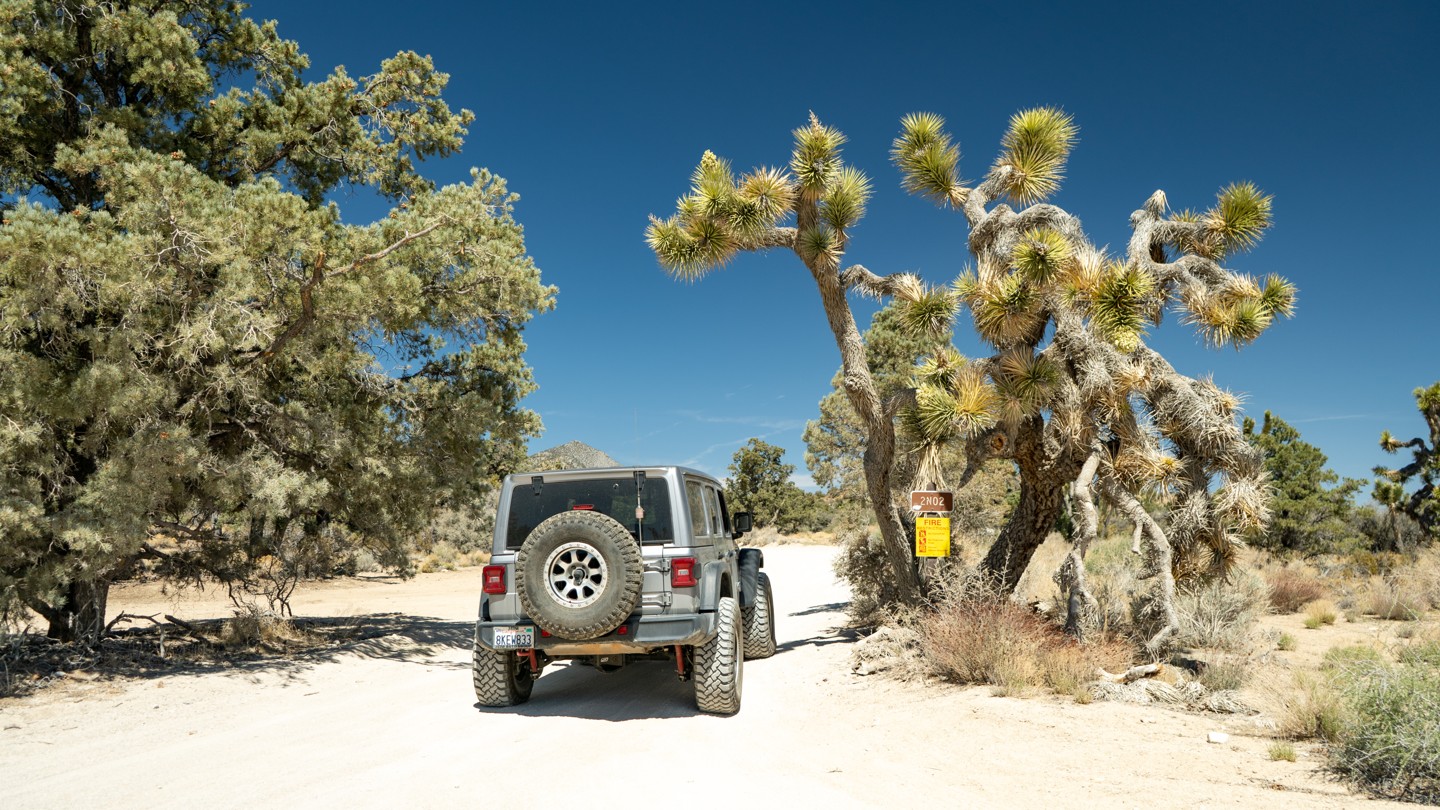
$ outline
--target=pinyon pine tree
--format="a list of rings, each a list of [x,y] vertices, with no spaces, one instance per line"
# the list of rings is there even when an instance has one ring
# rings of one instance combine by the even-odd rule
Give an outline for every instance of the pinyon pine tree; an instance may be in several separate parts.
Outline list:
[[[1084,582],[1083,555],[1097,533],[1096,497],[1107,499],[1136,525],[1142,575],[1155,581],[1149,604],[1150,648],[1158,651],[1175,631],[1174,577],[1222,571],[1234,560],[1240,535],[1266,523],[1267,491],[1261,455],[1245,441],[1235,420],[1238,399],[1209,381],[1186,378],[1143,342],[1144,334],[1173,305],[1215,345],[1244,346],[1293,308],[1294,288],[1274,275],[1261,282],[1223,267],[1225,259],[1254,245],[1270,224],[1271,199],[1249,183],[1228,186],[1208,212],[1171,212],[1161,191],[1131,215],[1132,235],[1124,255],[1111,257],[1088,241],[1076,218],[1044,200],[1057,189],[1077,130],[1068,115],[1044,107],[1013,116],[997,159],[982,182],[972,188],[959,179],[959,149],[936,114],[906,116],[891,151],[907,189],[964,213],[976,266],[949,288],[930,288],[910,274],[878,276],[860,265],[842,266],[849,229],[863,212],[870,182],[838,159],[843,136],[815,120],[797,132],[789,172],[765,168],[735,179],[726,163],[707,152],[673,218],[651,221],[648,239],[664,266],[681,278],[695,278],[741,251],[784,246],[794,251],[814,276],[841,353],[846,391],[869,432],[865,464],[868,485],[902,599],[914,599],[907,525],[889,493],[897,424],[914,439],[925,471],[948,443],[964,442],[968,466],[960,486],[990,458],[1011,459],[1020,473],[1020,500],[981,565],[1003,588],[1013,589],[1070,495],[1077,517],[1073,548],[1056,578],[1070,595],[1072,629],[1083,633],[1095,604]],[[996,349],[987,358],[968,360],[947,348],[918,369],[915,395],[880,402],[844,295],[851,289],[902,300],[910,328],[939,334],[965,306],[979,335]],[[1164,526],[1147,512],[1140,496],[1149,492],[1166,494],[1170,507]]]
[[[1402,468],[1375,467],[1374,472],[1383,478],[1375,483],[1374,498],[1389,508],[1414,520],[1426,538],[1433,540],[1440,532],[1440,492],[1435,485],[1440,478],[1440,381],[1427,388],[1417,388],[1413,391],[1419,409],[1429,429],[1429,443],[1419,436],[1402,442],[1384,430],[1379,444],[1387,453],[1395,453],[1404,448],[1412,448],[1412,461]],[[1413,480],[1419,484],[1415,491],[1407,494],[1405,489]]]
[[[540,423],[518,403],[533,386],[523,356],[522,326],[554,298],[528,257],[503,179],[475,170],[471,182],[437,189],[415,170],[417,160],[456,153],[473,115],[451,110],[440,97],[448,79],[423,56],[399,53],[370,75],[352,79],[341,67],[316,83],[302,80],[308,61],[295,44],[243,16],[244,4],[219,0],[0,1],[0,578],[0,610],[25,605],[47,619],[52,637],[94,639],[103,626],[108,582],[133,562],[147,557],[168,575],[246,581],[262,568],[294,570],[322,544],[362,543],[388,563],[399,565],[412,538],[439,506],[475,499],[489,476],[510,467]],[[393,208],[373,225],[347,224],[326,196],[343,186],[379,195]]]

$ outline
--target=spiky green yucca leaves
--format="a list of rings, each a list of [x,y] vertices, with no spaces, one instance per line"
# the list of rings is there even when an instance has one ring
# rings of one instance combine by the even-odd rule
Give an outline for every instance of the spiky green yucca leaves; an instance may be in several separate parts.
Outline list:
[[[864,216],[866,205],[871,195],[870,180],[861,172],[851,167],[844,167],[834,174],[833,182],[827,187],[821,200],[821,216],[830,227],[838,231],[844,231]]]
[[[1243,182],[1228,186],[1217,195],[1217,205],[1208,212],[1203,219],[1210,243],[1219,246],[1218,256],[1251,249],[1271,225],[1272,196],[1264,195],[1253,183]]]
[[[923,385],[917,392],[916,404],[902,413],[901,424],[902,430],[923,444],[941,444],[957,437],[972,436],[993,426],[998,422],[1002,404],[995,389],[974,366],[965,366],[954,371],[948,386]]]
[[[1038,284],[1047,283],[1069,265],[1073,257],[1073,252],[1068,241],[1064,236],[1050,228],[1031,229],[1016,243],[1012,256],[1013,265],[1029,280]]]
[[[1227,285],[1216,291],[1200,297],[1186,297],[1185,304],[1190,313],[1187,322],[1198,325],[1208,342],[1218,347],[1229,344],[1238,348],[1254,341],[1279,316],[1289,317],[1293,314],[1296,291],[1292,284],[1277,275],[1270,274],[1262,286],[1249,276],[1234,275]]]
[[[1064,175],[1064,167],[1078,130],[1070,116],[1055,108],[1044,107],[1021,111],[1012,117],[1007,132],[1002,141],[1003,151],[992,169],[992,175],[1007,168],[1011,170],[1005,186],[1005,193],[1021,205],[1028,205],[1045,199],[1056,191]]]
[[[952,290],[933,288],[923,284],[918,277],[911,275],[901,276],[895,285],[894,296],[900,303],[900,319],[905,328],[912,334],[939,337],[948,333],[959,306],[959,296]]]
[[[841,169],[840,148],[846,141],[845,136],[837,130],[820,124],[818,118],[812,113],[809,126],[796,129],[793,133],[795,142],[790,169],[798,184],[801,193],[812,199],[822,196]]]
[[[706,151],[692,176],[692,193],[677,201],[677,213],[664,221],[652,216],[646,234],[647,242],[665,268],[680,279],[693,280],[713,268],[724,265],[740,250],[751,244],[793,209],[796,197],[795,183],[784,171],[771,168],[759,169],[736,180],[728,162]]]
[[[1022,417],[1035,414],[1048,405],[1061,373],[1055,363],[1043,355],[1033,355],[1027,350],[1011,350],[1002,354],[992,375],[1001,406],[1001,412],[1008,422],[1017,422]]]
[[[925,196],[941,204],[960,205],[968,192],[958,174],[959,149],[944,130],[944,118],[933,113],[915,113],[901,118],[902,133],[892,142],[891,159],[901,172],[903,186],[907,191]]]
[[[1003,346],[1030,338],[1045,322],[1042,293],[1019,273],[1006,273],[981,277],[967,273],[955,282],[954,287],[957,297],[970,308],[977,331],[982,338],[997,346]]]
[[[1109,342],[1123,353],[1132,352],[1138,347],[1154,308],[1153,298],[1157,285],[1155,279],[1141,269],[1126,264],[1110,263],[1089,301],[1089,313],[1093,327]]]
[[[951,346],[942,346],[934,353],[924,358],[914,371],[914,380],[917,387],[925,387],[948,388],[953,385],[956,375],[968,365],[968,360]]]

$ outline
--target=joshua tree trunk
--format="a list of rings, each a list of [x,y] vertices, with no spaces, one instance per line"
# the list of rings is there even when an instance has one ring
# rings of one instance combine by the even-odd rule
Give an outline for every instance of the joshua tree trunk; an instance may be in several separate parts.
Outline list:
[[[1038,416],[1026,417],[1017,432],[1013,458],[1020,472],[1019,502],[981,563],[981,571],[1007,592],[1013,592],[1035,552],[1054,528],[1064,506],[1064,493],[1067,486],[1079,473],[1086,459],[1068,451],[1047,452],[1043,435],[1045,422]]]

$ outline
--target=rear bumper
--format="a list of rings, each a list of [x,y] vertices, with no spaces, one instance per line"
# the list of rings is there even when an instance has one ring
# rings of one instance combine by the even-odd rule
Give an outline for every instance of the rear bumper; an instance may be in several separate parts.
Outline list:
[[[662,647],[699,644],[712,637],[716,631],[716,613],[633,616],[610,633],[594,639],[578,641],[543,635],[537,626],[535,648],[552,656],[638,654]],[[494,628],[501,627],[533,626],[533,622],[527,620],[515,622],[477,622],[476,639],[481,646],[493,650]]]

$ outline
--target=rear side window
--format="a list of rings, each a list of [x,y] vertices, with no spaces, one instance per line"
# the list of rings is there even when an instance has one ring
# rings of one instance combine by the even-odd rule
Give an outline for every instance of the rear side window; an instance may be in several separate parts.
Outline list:
[[[667,485],[664,480],[653,479],[647,482],[642,493],[637,495],[635,479],[627,477],[554,482],[543,481],[538,495],[531,484],[519,484],[512,492],[506,532],[506,548],[519,548],[539,523],[556,514],[568,511],[596,511],[612,517],[645,543],[674,542],[671,504]]]
[[[706,513],[702,487],[697,481],[686,481],[686,491],[691,523],[692,534],[696,537],[710,535]]]
[[[724,533],[721,508],[716,489],[708,486],[705,489],[705,497],[710,526],[710,534],[719,535]]]

